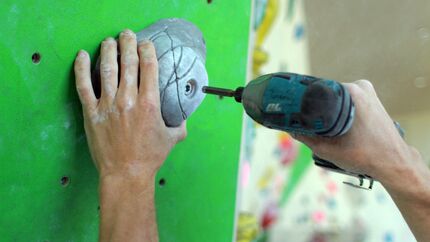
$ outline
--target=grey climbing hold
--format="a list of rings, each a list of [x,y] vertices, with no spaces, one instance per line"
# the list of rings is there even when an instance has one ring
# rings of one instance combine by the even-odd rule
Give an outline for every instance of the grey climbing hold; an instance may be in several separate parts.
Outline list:
[[[166,125],[171,126],[178,126],[194,112],[200,104],[206,95],[201,91],[202,87],[208,85],[208,78],[205,66],[206,54],[206,48],[202,33],[194,24],[185,20],[176,18],[170,19],[162,19],[152,25],[137,33],[137,41],[150,40],[154,43],[159,63],[159,78],[160,90],[161,112]]]
[[[208,78],[205,66],[206,54],[206,48],[202,33],[195,25],[188,21],[176,18],[162,19],[146,28],[136,34],[138,43],[144,40],[149,40],[153,42],[156,49],[156,53],[159,65],[159,83],[161,110],[162,116],[166,125],[172,127],[177,127],[194,112],[204,99],[205,95],[201,90],[203,86],[208,86]],[[95,79],[99,78],[99,67],[97,64],[95,72]]]

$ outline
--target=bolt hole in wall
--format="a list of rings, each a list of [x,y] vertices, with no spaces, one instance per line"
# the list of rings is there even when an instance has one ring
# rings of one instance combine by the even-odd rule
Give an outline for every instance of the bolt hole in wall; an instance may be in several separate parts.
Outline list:
[[[62,178],[61,176],[60,182],[63,187],[65,187],[69,185],[70,183],[70,178],[67,176],[63,176]]]
[[[192,85],[188,84],[186,86],[186,93],[189,93],[191,90],[191,86]]]
[[[207,0],[207,3],[210,4],[212,3],[212,0]]]
[[[185,86],[185,95],[188,96],[192,97],[194,95],[196,87],[196,81],[193,79],[189,79],[191,80],[188,80]]]
[[[37,52],[35,52],[35,54],[34,52],[32,56],[31,59],[32,57],[32,61],[35,65],[36,64],[40,63],[41,59],[41,54]]]
[[[162,177],[159,181],[159,185],[162,186],[164,186],[166,184],[166,180],[163,178]]]

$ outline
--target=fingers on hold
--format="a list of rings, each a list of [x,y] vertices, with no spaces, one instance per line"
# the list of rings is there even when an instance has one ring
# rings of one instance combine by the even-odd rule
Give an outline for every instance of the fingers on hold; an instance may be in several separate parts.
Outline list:
[[[100,65],[100,74],[102,79],[110,79],[117,74],[114,72],[117,72],[115,67],[110,63],[106,61],[102,61]]]
[[[109,38],[102,42],[101,55],[100,72],[102,79],[111,79],[117,76],[118,71],[118,67],[116,58],[117,54],[117,45],[116,41],[111,38]]]
[[[154,46],[151,42],[141,42],[143,43],[139,43],[138,52],[139,54],[141,74],[141,78],[154,82],[155,82],[156,79],[158,81],[158,63]],[[156,83],[158,86],[158,82]]]
[[[129,40],[136,39],[136,35],[133,31],[129,29],[127,29],[123,30],[120,34],[120,42],[124,40]]]
[[[139,43],[138,51],[139,55],[140,73],[140,83],[139,92],[142,96],[149,95],[153,96],[159,103],[159,94],[158,71],[158,63],[154,46],[151,42],[147,41],[142,41],[144,42]]]
[[[77,55],[74,63],[74,69],[75,75],[77,79],[77,82],[87,78],[89,73],[90,67],[90,62],[88,54],[83,50],[80,50]]]
[[[121,71],[119,87],[118,93],[116,97],[116,101],[120,110],[130,108],[135,101],[137,93],[137,87],[138,73],[139,61],[137,51],[137,46],[136,35],[132,31],[127,29],[123,31],[120,35],[119,39],[121,58]]]
[[[141,61],[146,62],[152,62],[157,61],[155,48],[152,42],[148,40],[143,40],[145,41],[141,41],[138,46],[138,50],[139,56]]]
[[[134,75],[136,79],[137,77],[137,70],[139,61],[137,53],[137,44],[136,35],[130,30],[124,30],[120,35],[120,43],[121,59],[121,63],[122,67],[121,71],[125,70],[122,74],[121,72],[122,78],[127,78],[127,75],[123,75],[126,74]],[[136,73],[125,73],[130,69],[131,69]],[[124,80],[127,81],[129,80]]]
[[[95,105],[97,100],[94,93],[91,82],[90,61],[88,53],[82,50],[78,54],[75,60],[74,67],[75,76],[76,80],[76,89],[82,104],[87,108],[91,108]]]
[[[102,42],[101,53],[100,74],[101,78],[102,92],[102,100],[104,96],[112,97],[116,95],[117,82],[118,71],[117,54],[117,42],[112,38],[108,38]]]

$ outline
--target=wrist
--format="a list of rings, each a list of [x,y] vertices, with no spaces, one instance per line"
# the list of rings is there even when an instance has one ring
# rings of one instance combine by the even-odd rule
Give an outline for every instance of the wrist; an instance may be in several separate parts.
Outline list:
[[[135,169],[131,171],[128,167],[127,169],[118,169],[115,171],[106,172],[101,170],[99,180],[99,190],[101,199],[105,198],[116,197],[120,194],[122,195],[131,194],[138,194],[150,192],[154,191],[155,187],[154,183],[156,172],[151,169]]]
[[[101,174],[99,179],[100,191],[102,191],[106,189],[113,190],[119,189],[124,190],[124,189],[129,190],[133,189],[134,190],[138,190],[147,189],[155,186],[154,182],[155,178],[155,174],[149,173],[144,175],[144,174],[139,176],[119,173],[112,174],[104,175]]]
[[[424,162],[419,152],[414,148],[407,145],[406,146],[403,151],[398,154],[397,159],[390,162],[392,165],[386,167],[385,171],[381,172],[381,175],[378,179],[391,195],[411,199],[422,198],[428,200],[430,197],[430,171]]]
[[[126,160],[114,161],[106,161],[98,162],[100,167],[99,172],[100,181],[104,181],[103,180],[119,182],[130,181],[145,179],[154,179],[160,166],[154,165],[154,162],[145,160],[136,160],[130,161]]]
[[[106,176],[100,177],[99,186],[99,196],[100,208],[101,212],[106,214],[110,211],[115,211],[115,208],[119,206],[124,206],[124,203],[128,204],[132,204],[132,201],[144,199],[153,199],[155,191],[154,177],[128,177],[108,175],[110,176]]]

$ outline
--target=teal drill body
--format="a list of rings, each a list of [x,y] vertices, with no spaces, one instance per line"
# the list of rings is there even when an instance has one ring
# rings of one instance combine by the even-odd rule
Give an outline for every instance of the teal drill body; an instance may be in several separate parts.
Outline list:
[[[251,81],[244,87],[240,87],[234,90],[210,87],[203,87],[203,92],[216,95],[234,97],[237,102],[241,102],[247,114],[257,122],[269,128],[285,131],[290,133],[311,136],[336,137],[345,134],[351,127],[354,120],[355,110],[354,104],[348,90],[341,84],[337,81],[292,73],[281,73],[273,73],[261,76]],[[374,179],[367,175],[345,170],[335,165],[333,162],[322,159],[313,154],[315,164],[329,170],[357,177],[360,181],[359,186],[352,184],[346,183],[355,187],[362,187],[364,178],[370,180],[369,190],[373,184]],[[404,133],[398,122],[394,123],[402,137]]]
[[[336,137],[344,134],[351,128],[354,118],[355,110],[353,102],[349,93],[344,86],[333,80],[328,80],[310,76],[291,73],[274,73],[261,76],[251,81],[244,87],[240,87],[235,90],[211,87],[203,87],[203,92],[223,96],[234,97],[237,102],[241,102],[247,114],[258,123],[269,128],[285,131],[294,134],[313,136]],[[364,174],[359,174],[341,169],[331,162],[320,158],[314,155],[315,164],[322,167],[330,170],[357,177],[360,179],[367,178],[373,181],[372,178]]]
[[[312,136],[316,135],[329,137],[333,137],[341,135],[347,132],[350,128],[354,119],[354,105],[348,91],[339,83],[333,80],[322,79],[310,76],[288,73],[275,73],[262,76],[250,82],[242,91],[241,100],[235,99],[241,101],[247,114],[257,122],[269,128],[285,131],[291,133]]]

